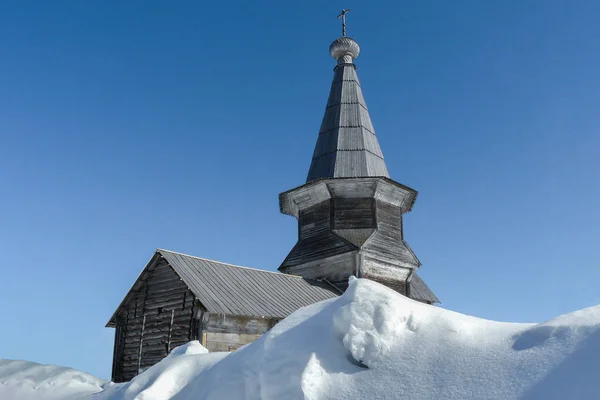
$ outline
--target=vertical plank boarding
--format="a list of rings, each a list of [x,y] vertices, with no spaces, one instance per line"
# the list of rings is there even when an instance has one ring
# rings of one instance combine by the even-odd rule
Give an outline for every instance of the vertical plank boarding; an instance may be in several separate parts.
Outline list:
[[[142,322],[142,324],[140,336],[140,340],[138,356],[138,374],[140,373],[141,365],[142,354],[142,350],[144,335],[144,331],[146,319],[146,315],[144,314]]]

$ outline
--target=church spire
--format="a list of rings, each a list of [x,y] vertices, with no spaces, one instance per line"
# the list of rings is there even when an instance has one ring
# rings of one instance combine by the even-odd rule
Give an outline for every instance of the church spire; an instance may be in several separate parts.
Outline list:
[[[346,36],[345,14],[350,10],[341,10],[343,36],[335,40],[330,46],[329,50],[331,55],[337,62],[326,108],[307,178],[307,182],[324,178],[375,177],[389,177],[387,169],[363,95],[354,62],[360,52],[360,47],[354,39]]]
[[[330,53],[337,62],[327,105],[306,183],[279,195],[280,212],[298,218],[298,241],[279,267],[281,272],[324,281],[342,290],[347,289],[349,276],[354,276],[374,280],[414,299],[432,304],[439,301],[415,272],[421,264],[404,239],[402,216],[411,210],[417,195],[416,191],[389,178],[388,173],[361,90],[354,63],[360,52],[358,42],[343,35],[331,44]],[[341,18],[349,11],[343,10]],[[344,34],[345,18],[342,19]]]

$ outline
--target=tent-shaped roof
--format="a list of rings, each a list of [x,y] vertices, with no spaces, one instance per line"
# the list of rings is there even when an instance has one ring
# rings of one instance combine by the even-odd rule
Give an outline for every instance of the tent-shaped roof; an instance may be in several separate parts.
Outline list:
[[[360,177],[390,177],[373,126],[362,91],[353,58],[343,58],[349,55],[348,51],[354,51],[353,57],[358,56],[358,44],[352,39],[345,37],[337,39],[332,45],[332,56],[340,58],[336,66],[328,100],[307,178],[307,182],[318,179]]]

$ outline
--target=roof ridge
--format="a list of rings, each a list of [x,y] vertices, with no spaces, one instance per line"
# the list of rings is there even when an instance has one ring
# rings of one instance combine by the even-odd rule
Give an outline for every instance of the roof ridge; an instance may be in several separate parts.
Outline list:
[[[162,251],[188,257],[210,262],[212,262],[233,267],[245,269],[274,274],[281,276],[297,278],[304,279],[300,276],[288,274],[284,274],[276,271],[270,271],[262,269],[243,266],[233,264],[215,260],[205,258],[183,253],[161,248],[157,248],[156,251],[161,253]]]

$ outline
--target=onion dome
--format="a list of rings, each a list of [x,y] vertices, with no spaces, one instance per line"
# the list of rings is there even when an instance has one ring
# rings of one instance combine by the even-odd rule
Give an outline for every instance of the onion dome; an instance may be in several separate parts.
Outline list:
[[[353,39],[349,37],[343,36],[335,40],[330,46],[329,51],[331,56],[340,64],[352,64],[354,59],[357,58],[360,52],[360,47],[357,42]]]

